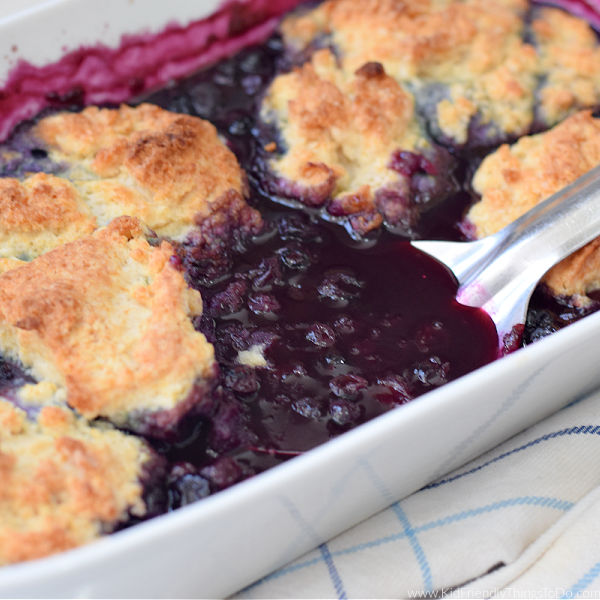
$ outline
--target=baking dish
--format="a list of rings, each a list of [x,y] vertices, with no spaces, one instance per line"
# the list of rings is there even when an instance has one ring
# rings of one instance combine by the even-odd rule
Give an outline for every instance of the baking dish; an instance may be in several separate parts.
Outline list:
[[[600,383],[595,367],[594,344],[598,315],[592,316],[552,337],[433,392],[303,456],[193,506],[111,536],[85,548],[45,560],[0,570],[0,596],[220,596],[228,594],[472,457],[546,415]],[[15,54],[38,63],[37,47],[49,58],[58,41],[43,36],[60,30],[58,23],[72,22],[78,11],[87,14],[83,1],[45,2],[37,12],[26,12],[2,25],[11,31],[4,39],[9,45],[17,40],[36,40],[32,47],[6,48],[6,68]],[[138,23],[124,19],[122,3],[107,4],[106,17],[116,36],[176,20],[181,23],[210,14],[217,4],[205,2],[195,15],[185,13],[187,2],[160,8],[157,3],[137,6]],[[79,38],[72,38],[73,48],[83,40],[98,39],[98,19],[82,17]]]

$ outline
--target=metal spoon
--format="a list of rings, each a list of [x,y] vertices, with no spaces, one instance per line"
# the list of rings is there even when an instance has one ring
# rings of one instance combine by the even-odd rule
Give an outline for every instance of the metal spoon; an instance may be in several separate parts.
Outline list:
[[[495,323],[501,346],[505,335],[510,333],[514,326],[525,323],[527,308],[531,294],[543,275],[555,264],[600,235],[600,165],[533,208],[518,219],[493,235],[474,242],[413,241],[413,246],[437,259],[451,270],[459,284],[457,299],[463,305],[483,308]]]

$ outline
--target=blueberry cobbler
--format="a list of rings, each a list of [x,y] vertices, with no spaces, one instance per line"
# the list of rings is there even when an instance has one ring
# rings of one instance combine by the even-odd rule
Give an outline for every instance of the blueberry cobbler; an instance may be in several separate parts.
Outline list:
[[[492,234],[600,162],[600,121],[593,112],[600,104],[600,44],[589,24],[560,10],[516,0],[327,0],[304,4],[283,19],[275,36],[211,67],[123,106],[84,106],[85,96],[48,94],[50,105],[34,120],[20,125],[0,150],[0,566],[46,556],[201,499],[286,460],[496,359],[498,335],[486,314],[455,302],[456,283],[444,267],[410,247],[409,239],[473,240]],[[549,271],[533,295],[522,342],[528,344],[598,309],[600,298],[600,243],[597,239]]]

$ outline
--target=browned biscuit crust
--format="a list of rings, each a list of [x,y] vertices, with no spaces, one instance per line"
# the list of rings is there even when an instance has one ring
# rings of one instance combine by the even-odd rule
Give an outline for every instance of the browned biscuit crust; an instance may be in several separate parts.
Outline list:
[[[327,0],[316,8],[286,19],[281,29],[291,46],[302,48],[324,35],[329,36],[339,52],[343,68],[350,71],[369,61],[381,62],[388,73],[398,81],[410,84],[416,90],[421,104],[438,103],[431,113],[443,135],[458,144],[467,142],[471,134],[469,128],[474,122],[492,142],[495,135],[507,136],[525,134],[537,116],[547,125],[554,124],[578,108],[595,106],[600,100],[600,48],[593,32],[586,22],[556,9],[543,9],[536,12],[532,28],[535,46],[525,42],[526,26],[524,16],[529,6],[525,0]],[[442,84],[446,97],[432,99],[428,91],[431,84]],[[540,94],[540,107],[536,116],[536,94],[541,76],[546,79]]]
[[[96,227],[96,222],[89,212],[75,188],[66,180],[50,175],[39,173],[22,182],[11,178],[0,178],[0,257],[18,257],[31,259],[60,245],[91,233]]]
[[[138,220],[122,216],[106,228],[43,255],[31,262],[0,274],[0,349],[3,354],[22,364],[41,382],[53,384],[53,389],[45,388],[41,395],[50,394],[52,400],[62,399],[88,419],[103,416],[120,425],[143,430],[143,415],[161,415],[160,420],[166,431],[189,409],[190,398],[200,401],[197,384],[211,378],[214,368],[213,347],[192,326],[191,317],[202,314],[201,294],[187,286],[182,274],[171,263],[172,247],[164,241],[157,249],[147,243]],[[35,396],[27,386],[28,396]]]
[[[0,566],[50,555],[92,541],[132,514],[143,516],[146,511],[140,479],[152,455],[151,450],[139,439],[107,427],[91,427],[68,410],[54,406],[43,407],[35,421],[28,420],[25,413],[0,398],[0,531]]]
[[[508,133],[521,133],[533,119],[533,96],[536,83],[535,50],[522,42],[523,26],[522,16],[527,6],[525,0],[474,0],[466,1],[402,0],[327,0],[317,8],[299,17],[290,17],[283,25],[284,34],[292,44],[303,45],[320,33],[329,34],[339,50],[343,67],[351,72],[369,60],[382,63],[388,73],[397,80],[419,86],[438,81],[448,86],[448,97],[440,100],[437,109],[437,120],[443,133],[458,143],[466,142],[471,118],[478,112],[484,123],[492,122]]]
[[[260,214],[245,203],[246,186],[245,177],[234,155],[219,138],[213,125],[199,118],[170,112],[153,105],[143,104],[134,108],[124,105],[115,110],[89,107],[79,113],[61,113],[42,119],[35,128],[36,135],[51,149],[54,160],[71,165],[68,175],[101,226],[119,216],[128,215],[141,219],[157,234],[181,241],[196,225],[219,211],[223,197],[234,194],[238,197],[237,212],[229,217],[235,221],[231,224],[253,233],[261,226]]]
[[[400,194],[409,195],[407,178],[390,167],[393,153],[401,149],[410,151],[427,149],[429,145],[415,118],[413,98],[376,63],[368,63],[350,75],[337,67],[335,58],[329,50],[320,50],[314,54],[311,61],[289,73],[276,77],[263,104],[263,119],[276,122],[287,148],[286,152],[270,161],[270,166],[274,173],[293,184],[293,193],[308,205],[319,205],[329,198],[338,199],[346,214],[375,211],[375,192],[380,188],[395,187]],[[383,221],[380,215],[379,219],[371,221],[371,227],[376,227]]]
[[[504,145],[485,159],[475,174],[473,180],[473,186],[476,192],[481,195],[481,200],[472,207],[467,216],[468,221],[473,224],[476,237],[484,237],[499,230],[551,195],[567,185],[600,163],[600,119],[594,119],[589,111],[582,111],[570,117],[546,133],[524,137],[512,146]],[[576,296],[583,303],[585,294],[600,287],[600,242],[596,240],[551,269],[543,280],[556,295]]]
[[[541,117],[544,122],[551,124],[558,122],[579,107],[591,107],[600,104],[600,48],[596,34],[585,21],[557,9],[542,8],[537,13],[532,26],[538,52],[541,70],[544,74],[544,82],[539,92]]]

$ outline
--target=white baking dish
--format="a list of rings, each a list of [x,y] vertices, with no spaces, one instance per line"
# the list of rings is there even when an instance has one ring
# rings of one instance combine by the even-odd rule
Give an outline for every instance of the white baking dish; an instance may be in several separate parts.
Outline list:
[[[298,458],[196,504],[113,535],[85,547],[46,559],[0,569],[0,597],[222,597],[235,591],[482,452],[600,385],[596,341],[600,336],[600,314],[595,314],[544,340],[432,392]],[[182,24],[207,15],[217,7],[217,2],[109,0],[101,5],[83,0],[57,0],[27,4],[19,14],[0,21],[1,77],[5,77],[18,55],[39,65],[57,58],[65,45],[71,48],[98,39],[114,45],[122,33],[158,28],[175,20]],[[105,37],[104,23],[110,23],[110,38]]]

